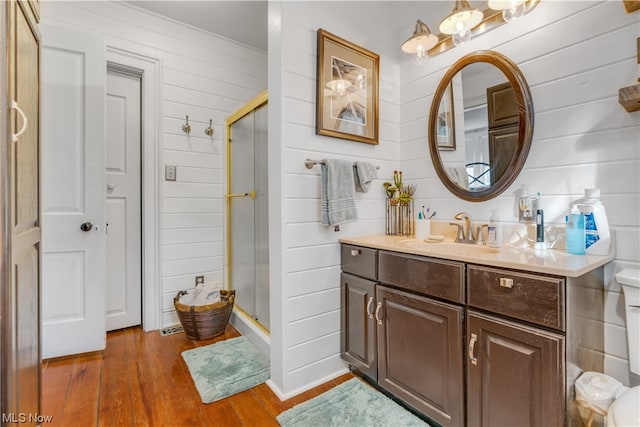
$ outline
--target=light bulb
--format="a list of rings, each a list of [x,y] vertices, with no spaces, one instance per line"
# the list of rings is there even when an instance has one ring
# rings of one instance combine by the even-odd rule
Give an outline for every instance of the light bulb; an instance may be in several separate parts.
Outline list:
[[[421,64],[425,58],[426,56],[424,50],[420,49],[418,49],[416,53],[416,57],[415,60],[417,64]]]
[[[457,33],[453,34],[452,37],[453,45],[458,46],[469,41],[471,38],[471,31],[467,29]]]
[[[521,17],[525,14],[526,8],[526,3],[522,2],[522,3],[517,4],[510,8],[506,8],[502,10],[502,14],[503,18],[506,22],[509,22],[516,19]]]

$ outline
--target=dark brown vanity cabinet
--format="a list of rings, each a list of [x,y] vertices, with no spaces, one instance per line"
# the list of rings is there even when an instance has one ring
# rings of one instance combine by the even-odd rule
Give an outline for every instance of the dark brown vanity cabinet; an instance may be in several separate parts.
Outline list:
[[[565,282],[563,278],[539,275],[468,264],[467,269],[467,359],[467,414],[468,426],[559,426],[565,424],[565,338],[562,332],[565,327]]]
[[[564,345],[564,341],[562,336],[470,310],[467,315],[467,334],[469,341],[468,353],[467,418],[469,426],[564,426]]]
[[[342,312],[341,317],[342,328],[344,332],[341,336],[341,357],[355,368],[372,379],[377,381],[376,336],[376,327],[373,312],[375,305],[375,282],[342,272],[341,277]]]
[[[581,347],[596,348],[590,340],[594,323],[572,321],[569,335],[569,300],[586,302],[585,295],[597,296],[591,291],[601,283],[601,271],[588,274],[578,279],[484,266],[384,250],[377,250],[342,244],[342,326],[342,357],[353,367],[376,381],[380,386],[442,426],[558,426],[575,424],[567,415],[567,396],[575,378],[565,373],[568,359],[594,370],[595,364],[583,364],[593,353]],[[579,344],[571,357],[565,347],[568,336]],[[586,316],[574,309],[573,316]],[[567,291],[568,283],[572,283],[572,292]]]
[[[462,304],[454,304],[427,297],[431,295],[454,301],[461,301],[464,297],[462,285],[464,268],[463,264],[364,248],[342,244],[342,333],[341,355],[351,366],[376,381],[382,387],[432,419],[443,425],[459,426],[464,424],[463,309]],[[450,286],[458,280],[458,286]]]
[[[432,419],[443,425],[460,426],[464,424],[464,391],[462,341],[463,333],[463,308],[419,295],[383,286],[377,286],[376,294],[377,302],[380,306],[376,319],[378,326],[378,384]]]
[[[374,380],[377,380],[376,334],[376,326],[374,318],[376,281],[377,277],[377,250],[342,244],[341,249],[341,328],[343,332],[341,336],[341,357],[353,367]]]

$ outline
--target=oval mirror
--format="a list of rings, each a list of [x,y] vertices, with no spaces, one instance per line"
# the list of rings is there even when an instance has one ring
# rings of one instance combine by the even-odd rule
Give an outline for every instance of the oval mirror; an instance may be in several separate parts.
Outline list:
[[[520,69],[507,57],[495,51],[477,51],[464,56],[451,66],[436,89],[429,116],[429,149],[435,169],[441,181],[454,195],[469,201],[484,201],[495,197],[507,189],[522,169],[530,148],[533,132],[533,106],[529,87]]]

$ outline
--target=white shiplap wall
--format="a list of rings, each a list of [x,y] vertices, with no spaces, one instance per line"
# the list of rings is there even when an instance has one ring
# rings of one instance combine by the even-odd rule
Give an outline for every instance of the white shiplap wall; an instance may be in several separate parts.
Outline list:
[[[612,228],[618,232],[617,246],[618,260],[606,269],[606,371],[627,384],[639,381],[629,373],[621,294],[611,275],[625,266],[640,267],[640,182],[639,147],[640,115],[627,113],[617,102],[617,89],[634,83],[638,75],[635,43],[639,34],[638,13],[628,15],[620,2],[541,1],[535,11],[515,24],[506,25],[417,66],[410,57],[400,55],[396,46],[407,34],[392,34],[383,26],[354,25],[350,13],[338,13],[316,1],[270,3],[269,84],[273,116],[270,122],[271,166],[281,165],[281,170],[272,170],[271,180],[281,202],[271,210],[272,229],[279,232],[270,249],[282,256],[272,259],[272,329],[271,334],[272,386],[287,397],[337,374],[344,366],[339,360],[339,289],[339,237],[384,232],[381,180],[373,185],[370,194],[358,197],[359,223],[344,226],[339,234],[319,226],[319,170],[307,171],[303,166],[304,158],[336,157],[368,160],[381,165],[380,178],[389,179],[393,169],[402,169],[411,182],[419,185],[415,205],[425,204],[438,211],[438,218],[446,219],[463,210],[471,213],[475,219],[487,221],[492,209],[497,209],[503,221],[515,222],[514,195],[522,183],[543,195],[545,213],[549,223],[562,223],[570,201],[580,198],[585,187],[600,187]],[[433,93],[444,72],[462,55],[479,49],[494,49],[507,55],[520,66],[531,88],[535,110],[534,142],[525,167],[513,186],[499,197],[484,203],[469,203],[452,196],[438,180],[429,157],[427,143],[427,121]],[[315,135],[315,33],[318,27],[325,29],[381,54],[381,86],[380,145],[375,147]],[[362,10],[368,15],[384,14],[390,2],[370,3]]]
[[[177,182],[162,182],[161,223],[160,237],[162,260],[162,327],[178,323],[171,301],[178,290],[193,287],[195,275],[205,275],[205,280],[221,283],[224,279],[224,193],[226,180],[225,165],[225,121],[227,117],[265,89],[267,85],[267,53],[232,41],[117,2],[52,2],[42,3],[42,23],[102,34],[107,46],[159,58],[161,63],[160,93],[161,97],[160,137],[158,144],[162,147],[159,168],[163,173],[165,164],[177,165]],[[187,114],[192,128],[188,137],[180,130]],[[205,136],[204,129],[209,125],[209,119],[213,119],[214,134],[212,138]]]
[[[401,131],[400,158],[403,170],[418,178],[418,204],[425,204],[438,211],[438,217],[450,218],[460,210],[470,212],[475,219],[488,220],[492,209],[497,209],[503,221],[515,222],[514,195],[523,183],[532,192],[542,192],[546,221],[561,224],[571,201],[582,197],[584,187],[600,187],[611,226],[617,233],[617,260],[606,268],[605,351],[605,371],[627,384],[638,384],[638,378],[629,373],[622,293],[611,275],[624,267],[640,267],[640,163],[639,159],[640,114],[626,112],[618,103],[618,88],[633,84],[640,73],[637,63],[636,39],[640,34],[640,14],[626,14],[622,2],[573,2],[545,1],[516,24],[503,26],[447,53],[431,59],[419,68],[405,59],[401,75]],[[493,49],[507,55],[520,67],[530,85],[535,111],[535,127],[532,147],[523,170],[512,186],[499,197],[484,203],[468,203],[451,196],[438,180],[426,149],[428,112],[437,84],[448,67],[465,53],[480,49]]]
[[[389,179],[395,166],[399,131],[398,123],[399,95],[397,86],[399,69],[395,60],[389,60],[385,49],[388,34],[352,24],[349,13],[337,14],[323,2],[283,2],[278,4],[270,3],[269,88],[282,94],[270,103],[271,113],[269,143],[275,160],[271,164],[270,184],[280,182],[280,188],[270,192],[272,201],[282,200],[278,211],[270,210],[272,225],[281,232],[280,239],[271,234],[272,253],[282,253],[282,259],[271,259],[272,322],[271,335],[272,384],[285,396],[294,394],[346,368],[339,358],[340,328],[339,237],[384,232],[382,180],[374,181],[366,194],[357,193],[358,222],[341,225],[341,232],[320,225],[320,166],[307,170],[304,165],[304,159],[340,158],[368,161],[380,166],[379,177]],[[380,55],[380,97],[379,146],[315,135],[316,32],[320,27]],[[279,170],[273,167],[276,161],[282,165]],[[277,198],[275,191],[281,191],[281,198]],[[281,43],[273,42],[281,37]]]

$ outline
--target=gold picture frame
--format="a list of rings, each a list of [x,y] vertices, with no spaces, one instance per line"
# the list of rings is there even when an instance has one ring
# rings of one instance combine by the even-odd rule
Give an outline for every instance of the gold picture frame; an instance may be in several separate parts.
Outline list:
[[[436,131],[437,145],[439,150],[444,151],[456,151],[455,130],[454,109],[453,90],[452,83],[449,83],[443,96],[438,111],[437,126]]]
[[[320,28],[317,32],[317,103],[316,134],[378,145],[379,95],[379,55],[328,32]]]

